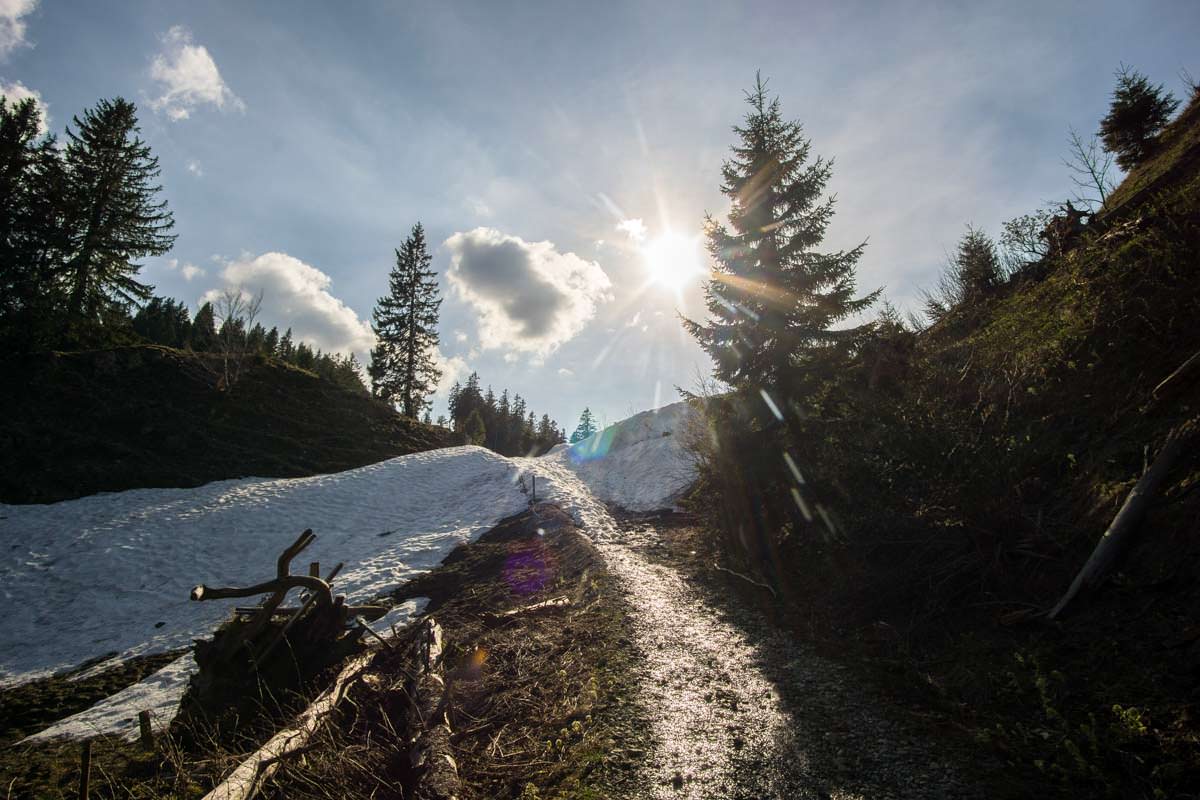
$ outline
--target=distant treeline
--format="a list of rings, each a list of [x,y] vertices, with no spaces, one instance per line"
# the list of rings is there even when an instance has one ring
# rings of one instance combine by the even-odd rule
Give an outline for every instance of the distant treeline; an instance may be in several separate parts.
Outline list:
[[[216,325],[217,315],[211,302],[204,303],[192,320],[185,304],[170,298],[154,297],[132,317],[132,329],[137,335],[153,343],[198,352],[271,357],[310,371],[327,380],[356,392],[368,393],[362,380],[360,365],[353,353],[346,356],[335,353],[325,353],[304,342],[295,342],[290,327],[281,335],[275,326],[268,330],[260,323],[253,323],[247,332],[243,315],[227,315],[220,327]]]
[[[320,353],[304,342],[293,343],[290,330],[282,334],[252,323],[249,305],[240,295],[225,297],[225,305],[206,303],[191,320],[185,304],[153,295],[154,287],[140,281],[141,258],[165,255],[173,247],[173,215],[160,195],[158,160],[140,138],[135,105],[121,98],[102,100],[71,122],[63,141],[41,131],[41,111],[32,98],[11,104],[0,97],[0,346],[7,352],[110,347],[147,341],[226,356],[225,378],[232,378],[228,356],[262,355],[279,358],[353,390],[366,392],[355,357]]]
[[[565,440],[564,432],[545,413],[538,419],[533,411],[527,411],[526,402],[519,394],[511,397],[507,389],[503,389],[498,399],[490,385],[485,391],[481,391],[478,373],[471,373],[465,386],[456,382],[451,389],[449,399],[450,418],[438,417],[438,424],[462,433],[469,443],[483,446],[505,455],[539,455]]]

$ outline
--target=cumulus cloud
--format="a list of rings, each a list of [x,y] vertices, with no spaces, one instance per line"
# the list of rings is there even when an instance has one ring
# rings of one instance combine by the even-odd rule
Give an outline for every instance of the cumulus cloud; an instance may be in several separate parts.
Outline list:
[[[295,340],[307,342],[327,352],[356,353],[361,357],[375,344],[371,327],[343,302],[330,293],[332,279],[320,270],[284,253],[270,252],[254,257],[247,255],[226,263],[220,275],[223,286],[208,291],[200,298],[201,302],[216,302],[224,289],[241,289],[251,294],[263,293],[260,318],[267,327],[273,324],[283,329],[291,326]]]
[[[448,397],[450,390],[455,382],[461,382],[468,376],[471,370],[466,360],[461,356],[446,356],[441,352],[440,348],[436,348],[433,353],[433,357],[436,364],[441,371],[441,377],[434,393],[440,397]]]
[[[622,219],[615,228],[626,235],[630,239],[638,243],[647,237],[647,227],[641,218]]]
[[[540,359],[577,334],[595,314],[597,305],[610,299],[611,281],[597,262],[584,260],[573,253],[559,253],[551,241],[529,242],[494,229],[481,227],[468,232],[456,233],[444,242],[452,257],[447,278],[461,298],[479,313],[479,340],[485,349],[505,348],[510,352],[529,352]]]
[[[206,270],[190,263],[182,266],[180,270],[182,277],[189,282],[198,277],[203,277],[207,275]]]
[[[18,103],[26,99],[31,98],[35,100],[37,104],[39,115],[38,133],[43,136],[49,131],[49,121],[46,105],[42,99],[40,92],[30,89],[18,80],[8,84],[0,80],[0,96],[4,97],[10,105]],[[0,0],[1,5],[5,0]]]
[[[186,167],[189,173],[190,173],[197,177],[203,177],[204,173],[202,166],[198,161],[193,159],[188,161]]]
[[[191,33],[183,26],[173,26],[162,36],[163,50],[153,58],[150,70],[151,77],[162,85],[162,94],[149,102],[153,109],[164,113],[172,120],[185,120],[198,105],[210,104],[221,110],[229,109],[241,111],[245,109],[243,101],[225,84],[213,59],[204,46],[193,44]]]
[[[17,48],[27,44],[26,39],[26,23],[23,18],[31,13],[37,7],[37,0],[0,0],[0,58],[6,57],[10,53]]]

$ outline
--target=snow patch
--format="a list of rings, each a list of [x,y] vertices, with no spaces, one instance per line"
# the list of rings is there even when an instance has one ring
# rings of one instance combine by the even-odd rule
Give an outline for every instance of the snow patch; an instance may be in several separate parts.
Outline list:
[[[0,688],[75,666],[99,653],[117,652],[116,661],[191,645],[192,638],[208,635],[230,612],[229,602],[190,602],[189,593],[194,584],[249,585],[272,577],[277,554],[307,527],[319,537],[303,556],[329,568],[341,560],[347,564],[334,586],[352,602],[364,602],[437,565],[454,546],[472,540],[501,519],[524,508],[527,500],[514,481],[517,469],[512,461],[480,447],[460,447],[415,454],[336,474],[296,479],[244,479],[218,482],[191,489],[147,489],[97,495],[48,505],[0,506],[0,588],[6,610],[0,622]]]
[[[127,741],[136,741],[139,735],[138,715],[143,709],[150,712],[152,730],[156,732],[164,731],[174,718],[190,678],[198,668],[190,651],[144,679],[97,703],[88,709],[68,717],[43,730],[24,739],[21,743],[63,738],[83,739],[102,734],[119,735]]]
[[[694,469],[677,436],[690,410],[683,402],[622,421],[571,447],[559,446],[543,457],[509,459],[479,447],[457,447],[415,454],[340,473],[296,479],[243,479],[217,482],[191,489],[145,489],[99,495],[47,505],[0,506],[0,591],[6,606],[0,621],[0,688],[56,673],[107,651],[118,654],[82,673],[92,675],[128,658],[189,646],[192,639],[208,635],[231,611],[227,602],[196,603],[187,599],[194,584],[249,585],[273,576],[276,556],[307,527],[319,537],[303,556],[328,568],[340,560],[347,565],[334,584],[350,603],[367,602],[441,562],[453,547],[471,540],[529,504],[520,476],[536,474],[539,499],[555,501],[597,539],[618,535],[602,502],[637,512],[669,508],[694,479]],[[136,713],[149,709],[157,729],[170,724],[196,665],[189,654],[89,709],[61,721],[29,739],[90,736],[105,732],[137,737]],[[425,598],[403,603],[370,627],[382,637],[424,610]]]
[[[695,464],[681,442],[682,430],[693,410],[686,402],[679,402],[662,408],[641,413],[613,425],[570,447],[549,452],[546,458],[556,458],[571,468],[593,494],[603,502],[630,511],[650,511],[671,508],[682,494],[696,479]]]

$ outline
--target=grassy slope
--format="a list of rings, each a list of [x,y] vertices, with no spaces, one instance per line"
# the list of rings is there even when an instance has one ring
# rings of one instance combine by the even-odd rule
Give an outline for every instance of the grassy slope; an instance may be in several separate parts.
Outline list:
[[[340,471],[403,454],[457,444],[450,433],[403,417],[373,399],[343,389],[302,370],[264,358],[253,361],[230,391],[218,391],[218,359],[156,346],[137,346],[86,352],[41,354],[10,360],[0,368],[12,381],[0,395],[0,501],[11,503],[49,502],[101,492],[144,487],[188,487],[215,480],[249,476],[292,477]]]
[[[1073,250],[1052,261],[1044,279],[1017,283],[964,329],[934,331],[919,346],[914,371],[918,379],[955,367],[962,389],[959,442],[975,463],[954,463],[933,481],[936,498],[914,516],[959,532],[960,547],[939,573],[913,571],[953,587],[925,609],[906,608],[924,623],[911,641],[915,673],[935,685],[945,701],[969,708],[985,735],[1020,767],[1031,767],[1068,792],[1141,797],[1173,796],[1200,777],[1196,716],[1200,654],[1193,611],[1200,599],[1200,549],[1198,542],[1200,464],[1193,446],[1142,527],[1142,539],[1105,590],[1078,603],[1062,624],[1049,625],[1022,614],[1027,605],[1046,608],[1065,590],[1142,471],[1145,455],[1156,451],[1172,428],[1200,412],[1195,380],[1164,402],[1152,402],[1152,388],[1200,347],[1200,107],[1195,104],[1165,133],[1159,156],[1133,171],[1112,198],[1111,211]]]

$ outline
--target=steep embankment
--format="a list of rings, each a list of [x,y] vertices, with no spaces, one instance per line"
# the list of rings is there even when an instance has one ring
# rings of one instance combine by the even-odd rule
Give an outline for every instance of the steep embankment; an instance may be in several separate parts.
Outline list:
[[[1190,796],[1200,780],[1196,720],[1200,633],[1193,619],[1200,596],[1200,447],[1185,447],[1109,580],[1050,621],[1044,612],[1054,607],[1172,431],[1187,429],[1199,420],[1200,370],[1182,368],[1200,351],[1200,269],[1200,104],[1198,100],[1164,133],[1156,156],[1130,173],[1104,211],[1077,228],[1062,218],[1055,248],[979,298],[951,309],[936,325],[919,332],[883,328],[855,366],[829,383],[821,414],[789,423],[798,471],[792,479],[752,434],[739,440],[738,408],[714,402],[716,448],[695,508],[723,524],[725,549],[749,564],[785,598],[796,629],[877,666],[897,689],[951,711],[1011,762],[1013,774],[1044,784],[1038,795],[1157,797]],[[836,511],[839,531],[805,521],[800,492]],[[761,524],[748,546],[741,522]],[[760,517],[766,499],[775,517]],[[708,486],[722,489],[718,504]]]
[[[10,359],[0,367],[10,380],[0,396],[0,501],[11,503],[49,502],[101,492],[147,487],[189,487],[216,480],[250,476],[295,477],[346,470],[400,455],[456,444],[449,432],[404,418],[385,405],[288,365],[265,359],[252,359],[231,389],[220,389],[220,359],[156,346],[139,346],[87,352],[38,354]]]

